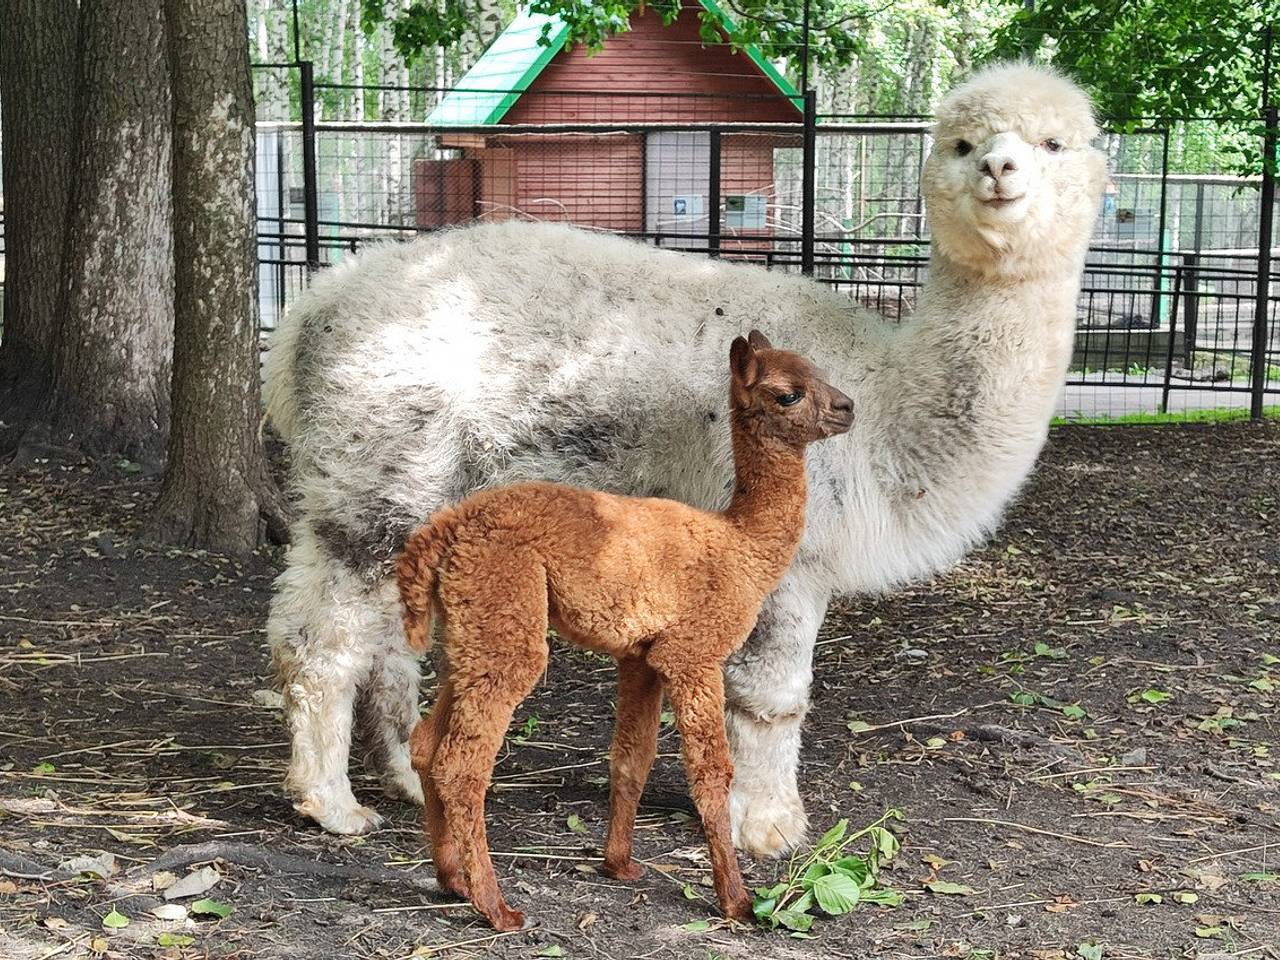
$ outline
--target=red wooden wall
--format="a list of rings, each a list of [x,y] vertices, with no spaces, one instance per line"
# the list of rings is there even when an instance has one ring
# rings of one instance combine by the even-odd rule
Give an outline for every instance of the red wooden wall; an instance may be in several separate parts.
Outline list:
[[[580,45],[557,54],[503,118],[502,123],[613,122],[799,122],[800,113],[745,54],[732,52],[727,44],[703,47],[699,34],[698,9],[688,9],[668,28],[652,10],[631,18],[632,29],[607,40],[602,51],[592,56]]]

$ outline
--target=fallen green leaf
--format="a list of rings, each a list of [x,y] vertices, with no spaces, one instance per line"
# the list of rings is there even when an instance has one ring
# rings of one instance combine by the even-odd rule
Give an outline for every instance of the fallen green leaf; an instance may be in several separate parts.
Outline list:
[[[571,814],[567,819],[566,823],[570,831],[579,834],[585,834],[588,832],[585,823],[579,815],[575,814]]]
[[[680,929],[686,932],[706,932],[711,928],[711,924],[709,920],[702,919],[689,922],[681,926]]]
[[[541,949],[535,952],[534,956],[549,958],[559,958],[565,955],[562,947],[557,944],[552,944]]]
[[[208,915],[223,919],[230,915],[234,908],[221,902],[205,898],[193,902],[189,907],[189,913],[197,915]]]
[[[1159,904],[1163,902],[1163,896],[1157,893],[1143,892],[1135,895],[1135,899],[1136,903],[1144,905],[1149,904]]]
[[[109,913],[102,918],[101,923],[104,928],[115,929],[123,928],[129,925],[130,919],[113,908]]]
[[[1076,953],[1080,960],[1102,960],[1103,954],[1103,947],[1094,943],[1080,943],[1076,949]]]
[[[859,900],[861,891],[858,883],[849,876],[840,872],[833,872],[816,879],[813,884],[813,892],[820,909],[831,915],[842,915],[852,910]]]
[[[188,946],[194,943],[194,937],[187,935],[168,932],[163,932],[158,935],[156,939],[157,945],[163,947],[179,947]]]
[[[1149,704],[1156,705],[1163,703],[1172,699],[1172,694],[1167,692],[1152,688],[1144,691],[1139,695],[1139,699]]]
[[[1246,881],[1264,883],[1273,883],[1280,882],[1280,873],[1264,872],[1248,872],[1240,874],[1240,879]]]

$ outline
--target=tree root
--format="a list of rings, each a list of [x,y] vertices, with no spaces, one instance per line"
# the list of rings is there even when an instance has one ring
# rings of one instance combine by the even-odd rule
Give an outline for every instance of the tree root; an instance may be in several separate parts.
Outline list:
[[[47,868],[37,862],[20,855],[0,850],[0,874],[17,879],[44,881],[57,881],[67,879],[74,875],[69,872],[53,868]]]

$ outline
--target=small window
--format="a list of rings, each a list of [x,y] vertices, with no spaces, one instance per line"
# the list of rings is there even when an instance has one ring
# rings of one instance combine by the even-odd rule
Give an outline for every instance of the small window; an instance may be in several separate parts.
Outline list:
[[[756,195],[726,195],[724,227],[738,229],[765,229],[767,225],[767,197]]]

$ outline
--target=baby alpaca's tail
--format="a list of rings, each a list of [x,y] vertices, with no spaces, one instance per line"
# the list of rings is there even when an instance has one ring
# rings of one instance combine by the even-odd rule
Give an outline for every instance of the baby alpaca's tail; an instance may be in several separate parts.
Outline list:
[[[447,508],[438,512],[409,537],[397,562],[397,577],[403,608],[404,631],[410,648],[416,652],[426,651],[431,646],[431,616],[436,603],[437,570],[454,541],[457,516],[455,510]]]

